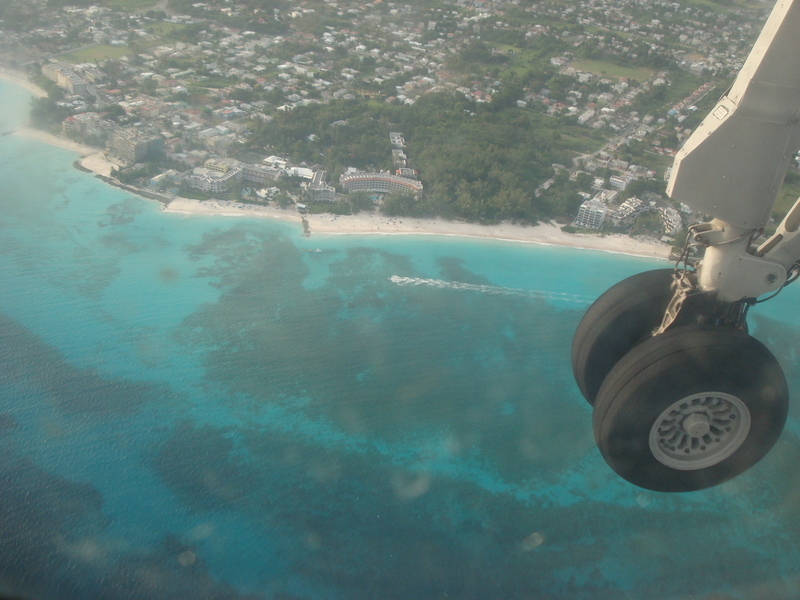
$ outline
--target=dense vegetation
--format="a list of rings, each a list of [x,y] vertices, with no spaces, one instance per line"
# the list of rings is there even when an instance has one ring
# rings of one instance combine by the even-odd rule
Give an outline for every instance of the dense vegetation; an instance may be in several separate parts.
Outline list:
[[[284,154],[293,161],[322,166],[328,171],[328,180],[335,183],[348,167],[375,170],[392,168],[389,131],[398,131],[404,134],[411,166],[418,170],[426,189],[425,197],[416,201],[402,196],[388,199],[385,209],[396,214],[457,218],[486,223],[501,221],[533,222],[574,211],[577,197],[574,192],[536,196],[535,189],[551,176],[553,163],[571,164],[573,153],[566,149],[560,133],[565,124],[536,112],[508,106],[501,102],[477,105],[458,94],[431,93],[412,106],[373,103],[359,100],[301,107],[278,115],[273,121],[260,126],[250,143],[251,147]]]

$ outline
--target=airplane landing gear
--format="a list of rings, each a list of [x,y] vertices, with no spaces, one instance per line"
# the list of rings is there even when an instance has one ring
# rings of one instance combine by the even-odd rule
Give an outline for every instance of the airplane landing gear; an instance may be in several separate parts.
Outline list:
[[[743,472],[760,460],[772,447],[781,433],[788,411],[788,388],[783,372],[771,352],[761,343],[744,332],[716,326],[688,325],[673,329],[642,342],[621,359],[605,379],[595,402],[593,424],[596,442],[606,462],[621,476],[635,485],[656,491],[675,492],[699,490],[719,484]]]
[[[742,473],[765,456],[780,436],[788,410],[788,386],[781,368],[769,350],[746,332],[746,303],[717,304],[701,293],[675,293],[681,278],[673,268],[640,273],[618,283],[600,296],[585,314],[573,337],[572,364],[577,384],[586,399],[594,406],[593,424],[596,443],[608,465],[622,477],[640,487],[663,492],[692,491],[714,486]]]
[[[762,241],[792,156],[800,149],[800,68],[787,68],[786,57],[800,54],[800,0],[776,3],[752,50],[733,83],[677,152],[668,176],[666,195],[706,217],[706,221],[689,225],[685,248],[673,271],[655,271],[634,276],[611,288],[588,310],[573,339],[572,366],[581,393],[594,407],[594,434],[601,453],[613,470],[636,485],[659,491],[689,491],[714,486],[750,468],[770,450],[782,430],[787,414],[788,394],[785,376],[770,351],[747,333],[746,318],[750,306],[769,299],[800,276],[800,198],[795,203],[771,235]]]

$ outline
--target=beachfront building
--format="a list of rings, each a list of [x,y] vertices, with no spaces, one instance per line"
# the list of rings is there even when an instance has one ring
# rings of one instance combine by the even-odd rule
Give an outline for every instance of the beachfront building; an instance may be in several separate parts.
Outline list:
[[[96,130],[102,122],[100,115],[94,112],[84,112],[67,117],[62,122],[62,131],[65,135],[76,136]]]
[[[87,95],[87,84],[85,80],[80,77],[64,64],[55,62],[56,63],[46,63],[42,65],[41,70],[43,75],[57,84],[62,89],[66,91],[71,95]]]
[[[192,187],[207,193],[221,194],[229,191],[235,182],[242,180],[242,167],[238,165],[229,169],[223,173],[204,167],[196,167],[191,174],[184,180]]]
[[[223,175],[233,168],[237,167],[239,164],[238,160],[231,158],[211,158],[205,161],[204,166],[211,171]]]
[[[668,235],[674,235],[682,229],[683,225],[680,213],[675,209],[671,207],[662,207],[658,209],[661,218],[663,227]]]
[[[377,173],[351,173],[342,175],[340,179],[340,183],[348,192],[363,191],[375,193],[388,193],[397,192],[417,196],[421,194],[423,190],[423,185],[420,181],[384,172]]]
[[[242,171],[242,176],[243,180],[259,184],[267,184],[278,180],[287,174],[284,169],[264,164],[250,164],[244,163],[241,165]]]
[[[316,184],[310,184],[306,189],[306,195],[309,202],[334,202],[336,199],[336,195],[335,188],[323,182]]]
[[[617,210],[613,213],[612,217],[616,225],[617,223],[633,221],[644,209],[644,203],[638,197],[631,197],[622,203]]]
[[[578,227],[589,229],[599,229],[602,225],[608,212],[608,208],[602,200],[595,196],[594,198],[584,201],[581,205],[577,216],[572,225]]]
[[[111,141],[111,149],[113,153],[125,162],[132,164],[146,160],[152,160],[158,158],[163,152],[164,139],[161,135],[155,134],[149,134],[134,128],[127,128],[115,132]]]
[[[335,188],[329,185],[325,181],[325,176],[326,172],[321,170],[317,170],[309,183],[305,185],[305,196],[309,202],[334,202],[336,198]]]

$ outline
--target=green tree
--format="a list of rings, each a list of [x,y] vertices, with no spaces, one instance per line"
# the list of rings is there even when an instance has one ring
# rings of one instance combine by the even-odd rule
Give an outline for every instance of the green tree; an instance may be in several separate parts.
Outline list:
[[[32,98],[29,116],[32,127],[53,131],[60,130],[61,122],[73,113],[67,108],[58,106],[55,99],[49,96],[42,98]]]
[[[347,201],[350,206],[350,211],[353,215],[363,211],[370,212],[374,211],[374,203],[370,194],[366,192],[353,192],[347,196]]]
[[[660,215],[654,211],[648,211],[637,216],[632,229],[632,234],[663,234],[664,230]]]

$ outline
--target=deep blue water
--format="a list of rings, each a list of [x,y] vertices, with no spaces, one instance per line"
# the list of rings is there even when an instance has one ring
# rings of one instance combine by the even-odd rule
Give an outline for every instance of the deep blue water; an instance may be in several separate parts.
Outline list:
[[[261,220],[165,214],[156,203],[129,195],[71,167],[76,155],[15,136],[0,136],[0,591],[44,599],[262,598],[267,599],[558,599],[797,598],[800,594],[800,483],[795,466],[800,458],[796,405],[778,446],[754,470],[704,493],[673,495],[645,492],[616,477],[606,466],[593,444],[590,409],[573,384],[569,360],[571,334],[589,303],[610,285],[634,272],[667,265],[656,261],[575,249],[440,237],[313,236],[314,254],[297,226]],[[795,396],[799,390],[798,291],[791,288],[751,314],[751,329],[782,361]],[[28,94],[0,81],[0,131],[12,128],[26,117]]]

